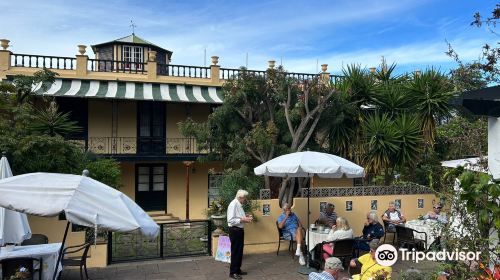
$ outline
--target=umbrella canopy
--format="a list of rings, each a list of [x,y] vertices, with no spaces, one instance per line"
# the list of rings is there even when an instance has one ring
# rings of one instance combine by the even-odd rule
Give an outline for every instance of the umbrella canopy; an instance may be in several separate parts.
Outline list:
[[[11,243],[18,244],[27,239],[31,238],[31,231],[26,214],[9,210],[4,208],[0,208],[0,247],[7,243]],[[7,159],[4,155],[0,160],[0,179],[12,177],[12,173]]]
[[[351,178],[358,178],[364,176],[364,169],[360,166],[353,163],[343,158],[334,155],[317,152],[308,151],[304,152],[299,152],[283,155],[275,158],[253,169],[256,175],[260,175],[278,177],[311,177],[312,175],[316,175],[322,178],[340,178],[344,176]]]
[[[39,216],[55,216],[64,211],[68,221],[75,224],[91,227],[95,226],[109,231],[126,232],[138,229],[144,235],[152,238],[157,236],[159,232],[159,226],[134,202],[124,194],[100,182],[86,176],[51,173],[29,173],[0,180],[0,206],[16,211]]]

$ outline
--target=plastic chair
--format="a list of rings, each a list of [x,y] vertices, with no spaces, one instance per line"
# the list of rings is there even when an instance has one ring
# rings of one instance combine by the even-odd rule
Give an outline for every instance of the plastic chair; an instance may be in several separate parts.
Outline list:
[[[355,267],[351,267],[349,264],[348,272],[350,276],[357,275],[355,274],[360,274],[361,272],[362,264],[358,261],[357,260],[355,261],[356,265]]]
[[[63,251],[63,255],[64,257],[62,261],[63,267],[68,266],[79,266],[80,270],[80,279],[84,279],[83,276],[83,269],[85,272],[86,279],[89,279],[86,265],[86,261],[88,256],[88,252],[90,248],[91,244],[89,243],[85,243],[85,244],[74,246],[66,247]],[[72,254],[80,252],[83,251],[81,257],[76,258],[70,257],[66,258],[67,253],[68,254]]]
[[[46,235],[40,234],[32,234],[31,238],[23,241],[21,244],[22,246],[31,245],[48,244],[48,238]]]
[[[410,228],[398,225],[396,228],[397,240],[397,244],[399,248],[405,248],[410,249],[414,248],[418,250],[423,248],[424,251],[427,247],[427,233],[418,231]],[[425,240],[417,239],[414,236],[414,232],[420,233],[425,235]]]
[[[0,260],[0,262],[2,269],[2,279],[9,279],[17,273],[18,273],[21,267],[25,268],[31,277],[27,279],[35,279],[34,274],[38,273],[39,277],[38,279],[42,280],[43,266],[43,262],[42,258],[36,258],[22,257],[20,258],[12,258]],[[38,262],[38,269],[35,268],[35,262]]]
[[[321,249],[322,253],[321,255],[325,254],[329,256],[330,257],[336,257],[342,260],[342,261],[345,266],[346,260],[349,261],[354,255],[355,250],[354,248],[355,240],[353,239],[343,239],[341,240],[333,241],[327,242],[329,241],[323,242],[321,244]],[[323,251],[323,245],[327,244],[332,244],[333,246],[333,254],[328,254],[330,253]],[[324,266],[324,261],[323,264]]]
[[[290,241],[289,244],[288,251],[291,252],[292,252],[292,258],[294,258],[295,254],[293,253],[293,249],[294,249],[293,245],[295,242],[295,240],[294,240],[285,239],[283,236],[283,230],[279,228],[278,223],[276,220],[276,227],[278,231],[279,238],[278,243],[277,255],[279,254],[281,242],[284,241]]]

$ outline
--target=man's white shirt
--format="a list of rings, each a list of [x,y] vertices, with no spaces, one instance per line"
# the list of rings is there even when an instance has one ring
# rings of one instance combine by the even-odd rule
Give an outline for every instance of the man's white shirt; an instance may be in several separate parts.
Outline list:
[[[241,204],[237,199],[235,199],[229,204],[227,212],[227,218],[228,226],[230,227],[234,226],[242,228],[245,226],[243,224],[240,219],[246,217],[245,213]]]

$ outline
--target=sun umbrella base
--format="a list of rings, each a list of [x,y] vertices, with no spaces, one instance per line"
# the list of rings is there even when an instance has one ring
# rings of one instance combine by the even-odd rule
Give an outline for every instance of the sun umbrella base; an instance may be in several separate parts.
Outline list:
[[[317,272],[317,270],[311,267],[308,267],[307,265],[305,266],[300,266],[297,270],[298,273],[304,275],[308,275],[312,272]]]

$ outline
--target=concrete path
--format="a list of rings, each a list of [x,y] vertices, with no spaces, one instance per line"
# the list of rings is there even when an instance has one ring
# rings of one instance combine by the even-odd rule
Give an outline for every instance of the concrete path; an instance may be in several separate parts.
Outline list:
[[[197,280],[228,279],[229,264],[219,262],[210,257],[200,257],[196,258],[168,260],[160,260],[111,265],[105,268],[95,268],[89,269],[89,277],[94,280],[103,279],[121,279],[125,280],[130,279],[139,280],[180,279]],[[242,279],[278,279],[282,280],[289,279],[307,279],[307,276],[298,274],[297,269],[299,265],[296,257],[293,261],[290,255],[283,253],[278,256],[274,253],[267,253],[263,254],[252,254],[244,256],[242,269],[249,273]],[[400,261],[393,266],[393,279],[398,279],[399,272],[403,270],[405,271],[412,266],[421,270],[423,272],[430,271],[438,264],[433,262],[424,262],[417,264]],[[80,278],[78,269],[64,269],[61,280],[76,280]],[[341,273],[341,279],[348,276],[347,271]]]

